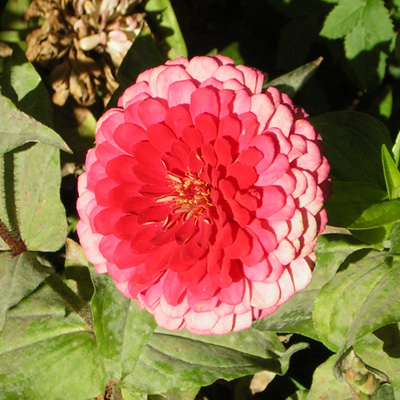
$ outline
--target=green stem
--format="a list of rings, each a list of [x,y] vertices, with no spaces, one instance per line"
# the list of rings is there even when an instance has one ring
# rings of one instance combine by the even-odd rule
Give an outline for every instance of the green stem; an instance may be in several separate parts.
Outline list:
[[[23,241],[15,236],[3,222],[0,218],[0,236],[7,245],[9,246],[13,256],[16,256],[22,253],[27,251],[27,249]]]
[[[92,330],[93,328],[93,323],[91,314],[90,305],[83,301],[72,289],[68,287],[62,279],[56,274],[50,274],[46,279],[46,281],[53,290],[62,297],[63,300],[79,315]]]

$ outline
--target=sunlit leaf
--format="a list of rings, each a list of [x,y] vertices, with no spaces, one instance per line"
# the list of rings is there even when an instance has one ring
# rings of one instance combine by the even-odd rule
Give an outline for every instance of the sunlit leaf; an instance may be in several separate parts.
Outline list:
[[[67,313],[66,306],[61,298],[54,293],[48,286],[44,285],[41,289],[36,291],[8,313],[7,323],[0,337],[0,376],[1,398],[7,400],[22,399],[26,400],[83,399],[93,398],[102,393],[107,382],[101,358],[97,350],[95,337],[83,320],[74,313]]]
[[[349,385],[344,381],[337,380],[332,372],[335,360],[335,356],[332,356],[315,370],[311,387],[306,400],[352,400],[353,398]]]
[[[386,146],[382,144],[382,162],[387,191],[389,195],[389,199],[394,199],[400,197],[400,174],[399,170],[397,166],[393,160]]]
[[[165,42],[166,46],[165,52],[170,59],[174,59],[180,57],[187,57],[187,52],[186,45],[172,6],[170,0],[149,0],[144,7],[149,18],[152,19],[155,26],[155,33]]]
[[[25,252],[17,256],[12,256],[10,252],[2,252],[0,255],[0,292],[4,294],[0,298],[0,331],[3,329],[6,318],[6,312],[12,307],[16,305],[40,285],[47,276],[37,258],[37,254]]]

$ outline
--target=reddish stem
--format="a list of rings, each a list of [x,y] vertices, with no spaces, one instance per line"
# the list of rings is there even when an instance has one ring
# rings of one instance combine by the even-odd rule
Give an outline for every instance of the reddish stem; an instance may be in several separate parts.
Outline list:
[[[13,255],[14,256],[16,256],[22,253],[27,251],[27,249],[25,245],[22,240],[16,237],[2,221],[0,218],[0,236],[3,240],[10,248]]]

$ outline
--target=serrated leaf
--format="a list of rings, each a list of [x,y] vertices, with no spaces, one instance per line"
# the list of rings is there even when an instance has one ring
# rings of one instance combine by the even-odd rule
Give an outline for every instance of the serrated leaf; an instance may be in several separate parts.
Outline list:
[[[2,116],[2,123],[0,127],[0,155],[19,147],[27,143],[34,142],[41,142],[60,149],[67,152],[72,152],[68,146],[55,131],[39,122],[25,113],[21,111],[15,106],[5,97],[0,94],[0,113]]]
[[[339,0],[338,5],[334,7],[326,19],[320,34],[324,37],[331,39],[337,39],[342,38],[346,35],[351,32],[360,20],[365,5],[365,1],[361,0]]]
[[[384,43],[388,43],[392,41],[395,35],[392,22],[390,18],[389,12],[386,8],[382,0],[367,0],[362,2],[361,11],[357,23],[350,32],[348,32],[345,43],[345,49],[347,58],[352,59],[360,53],[364,51],[370,50]],[[352,0],[346,0],[346,3],[357,3]]]
[[[0,337],[0,385],[1,389],[0,398],[4,400],[22,399],[27,400],[55,400],[84,399],[92,398],[103,392],[106,384],[106,378],[101,358],[97,350],[96,342],[92,332],[88,331],[88,326],[74,313],[67,314],[64,302],[46,284],[27,298],[20,302],[18,306],[9,311],[6,325]]]
[[[393,160],[386,146],[382,144],[382,162],[387,191],[390,199],[394,199],[399,197],[400,185],[400,173],[397,166]]]
[[[389,132],[386,126],[381,122],[366,114],[350,111],[341,111],[319,115],[321,116],[311,118],[311,122],[321,134],[324,144],[324,153],[330,163],[331,169],[331,176],[337,180],[351,182],[369,182],[379,186],[381,189],[385,189],[385,183],[382,168],[380,149],[384,143],[389,149],[391,146],[391,140]]]
[[[3,329],[6,318],[6,312],[12,307],[18,304],[24,298],[37,288],[44,280],[46,275],[38,259],[36,254],[26,252],[16,256],[12,256],[10,252],[2,252],[0,255],[0,293],[4,293],[0,298],[0,331]]]
[[[353,398],[349,385],[344,381],[338,381],[332,372],[335,360],[335,356],[332,356],[317,368],[314,373],[311,387],[306,400],[352,400]]]
[[[314,61],[304,65],[294,70],[271,81],[266,83],[265,87],[275,87],[289,96],[292,97],[296,94],[313,75],[321,63],[324,58],[320,57]]]
[[[187,57],[187,52],[186,45],[172,6],[170,0],[149,0],[145,6],[145,10],[149,18],[152,19],[156,27],[155,30],[165,42],[167,46],[165,52],[169,59],[174,59],[180,57]]]

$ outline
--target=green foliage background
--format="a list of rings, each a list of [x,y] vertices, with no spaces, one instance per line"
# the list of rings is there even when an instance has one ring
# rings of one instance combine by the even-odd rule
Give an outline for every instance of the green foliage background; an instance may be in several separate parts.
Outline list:
[[[54,108],[41,78],[24,54],[26,32],[31,28],[23,18],[29,0],[8,0],[1,10],[0,40],[13,45],[12,56],[1,58],[0,95],[0,217],[9,232],[25,244],[24,251],[18,252],[6,241],[0,240],[0,399],[86,400],[106,392],[112,399],[231,399],[320,400],[400,400],[400,298],[397,287],[400,276],[400,141],[397,136],[400,126],[400,50],[399,39],[400,1],[366,0],[150,0],[143,3],[149,25],[134,42],[119,70],[120,86],[107,107],[113,106],[124,88],[133,83],[140,72],[174,57],[221,53],[264,71],[268,86],[278,86],[309,112],[324,141],[324,152],[331,166],[334,193],[326,205],[330,227],[327,233],[320,237],[316,248],[317,260],[311,285],[268,317],[255,322],[251,330],[220,336],[198,336],[182,332],[168,332],[156,327],[152,317],[120,294],[108,276],[96,274],[85,258],[75,236],[76,176],[72,173],[61,178],[61,167],[82,164],[87,149],[93,144],[95,122],[103,110],[94,106],[81,125],[67,125],[68,111]],[[266,370],[273,379],[250,391],[258,375]]]

